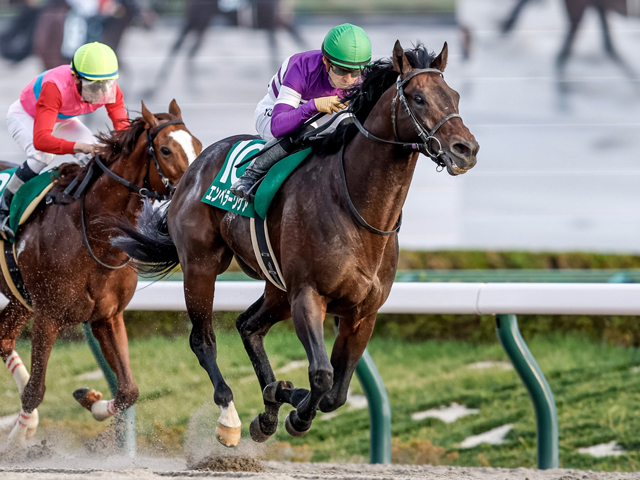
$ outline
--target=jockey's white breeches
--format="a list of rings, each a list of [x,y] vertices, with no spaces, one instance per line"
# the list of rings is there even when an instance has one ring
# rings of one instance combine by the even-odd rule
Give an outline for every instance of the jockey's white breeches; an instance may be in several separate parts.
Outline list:
[[[262,139],[268,141],[274,138],[271,132],[271,122],[274,105],[274,101],[268,93],[258,104],[254,113],[254,117],[256,130]],[[334,122],[334,124],[329,127],[320,134],[320,136],[325,136],[334,132],[337,127],[342,121],[351,116],[351,114],[343,114],[338,116],[335,114],[327,115],[311,125],[313,128],[323,125],[328,122]]]
[[[19,146],[25,151],[29,168],[37,174],[45,168],[50,169],[67,162],[78,162],[87,159],[87,154],[65,155],[57,155],[36,150],[33,145],[34,123],[34,118],[26,112],[18,99],[9,108],[6,119],[9,133]],[[69,141],[93,144],[98,141],[90,131],[77,117],[56,123],[52,132],[53,136]]]

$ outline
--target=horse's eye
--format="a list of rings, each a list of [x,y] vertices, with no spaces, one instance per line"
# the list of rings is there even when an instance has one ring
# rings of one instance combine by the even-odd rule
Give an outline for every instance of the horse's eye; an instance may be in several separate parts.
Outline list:
[[[171,150],[167,147],[166,146],[162,146],[160,149],[161,153],[166,156],[170,155],[171,154]]]
[[[417,95],[414,98],[415,103],[419,105],[423,105],[426,103],[424,99],[421,96]]]

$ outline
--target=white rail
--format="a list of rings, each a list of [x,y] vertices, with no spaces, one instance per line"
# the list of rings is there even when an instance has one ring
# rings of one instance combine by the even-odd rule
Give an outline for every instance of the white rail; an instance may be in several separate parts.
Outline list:
[[[438,283],[396,282],[393,287],[390,296],[379,312],[388,313],[488,314],[533,314],[640,315],[640,284],[608,284],[518,283]],[[186,309],[182,282],[139,282],[137,291],[128,307],[129,310],[166,310],[182,311]],[[214,311],[243,311],[260,297],[264,289],[264,282],[238,282],[222,281],[216,283]]]

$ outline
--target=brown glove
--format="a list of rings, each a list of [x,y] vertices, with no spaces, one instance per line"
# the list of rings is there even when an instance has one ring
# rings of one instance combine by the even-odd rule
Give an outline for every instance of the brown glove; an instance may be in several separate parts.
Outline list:
[[[347,107],[338,96],[334,95],[335,96],[331,96],[315,98],[314,101],[316,108],[319,112],[331,114],[336,113]]]

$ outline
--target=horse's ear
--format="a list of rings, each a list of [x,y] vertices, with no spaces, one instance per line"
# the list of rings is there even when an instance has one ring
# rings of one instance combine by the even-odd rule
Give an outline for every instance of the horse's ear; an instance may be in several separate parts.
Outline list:
[[[152,129],[158,126],[159,122],[157,118],[148,110],[144,103],[144,101],[142,101],[142,116],[145,123],[148,127],[148,128]]]
[[[412,68],[407,58],[401,45],[399,40],[397,40],[394,46],[393,55],[393,66],[395,71],[403,75],[408,74]]]
[[[177,103],[175,99],[173,99],[170,104],[169,107],[169,113],[177,117],[181,120],[182,120],[181,114],[181,110]]]
[[[446,41],[441,52],[432,63],[430,67],[440,70],[442,73],[445,69],[447,64],[448,58],[448,45]]]

